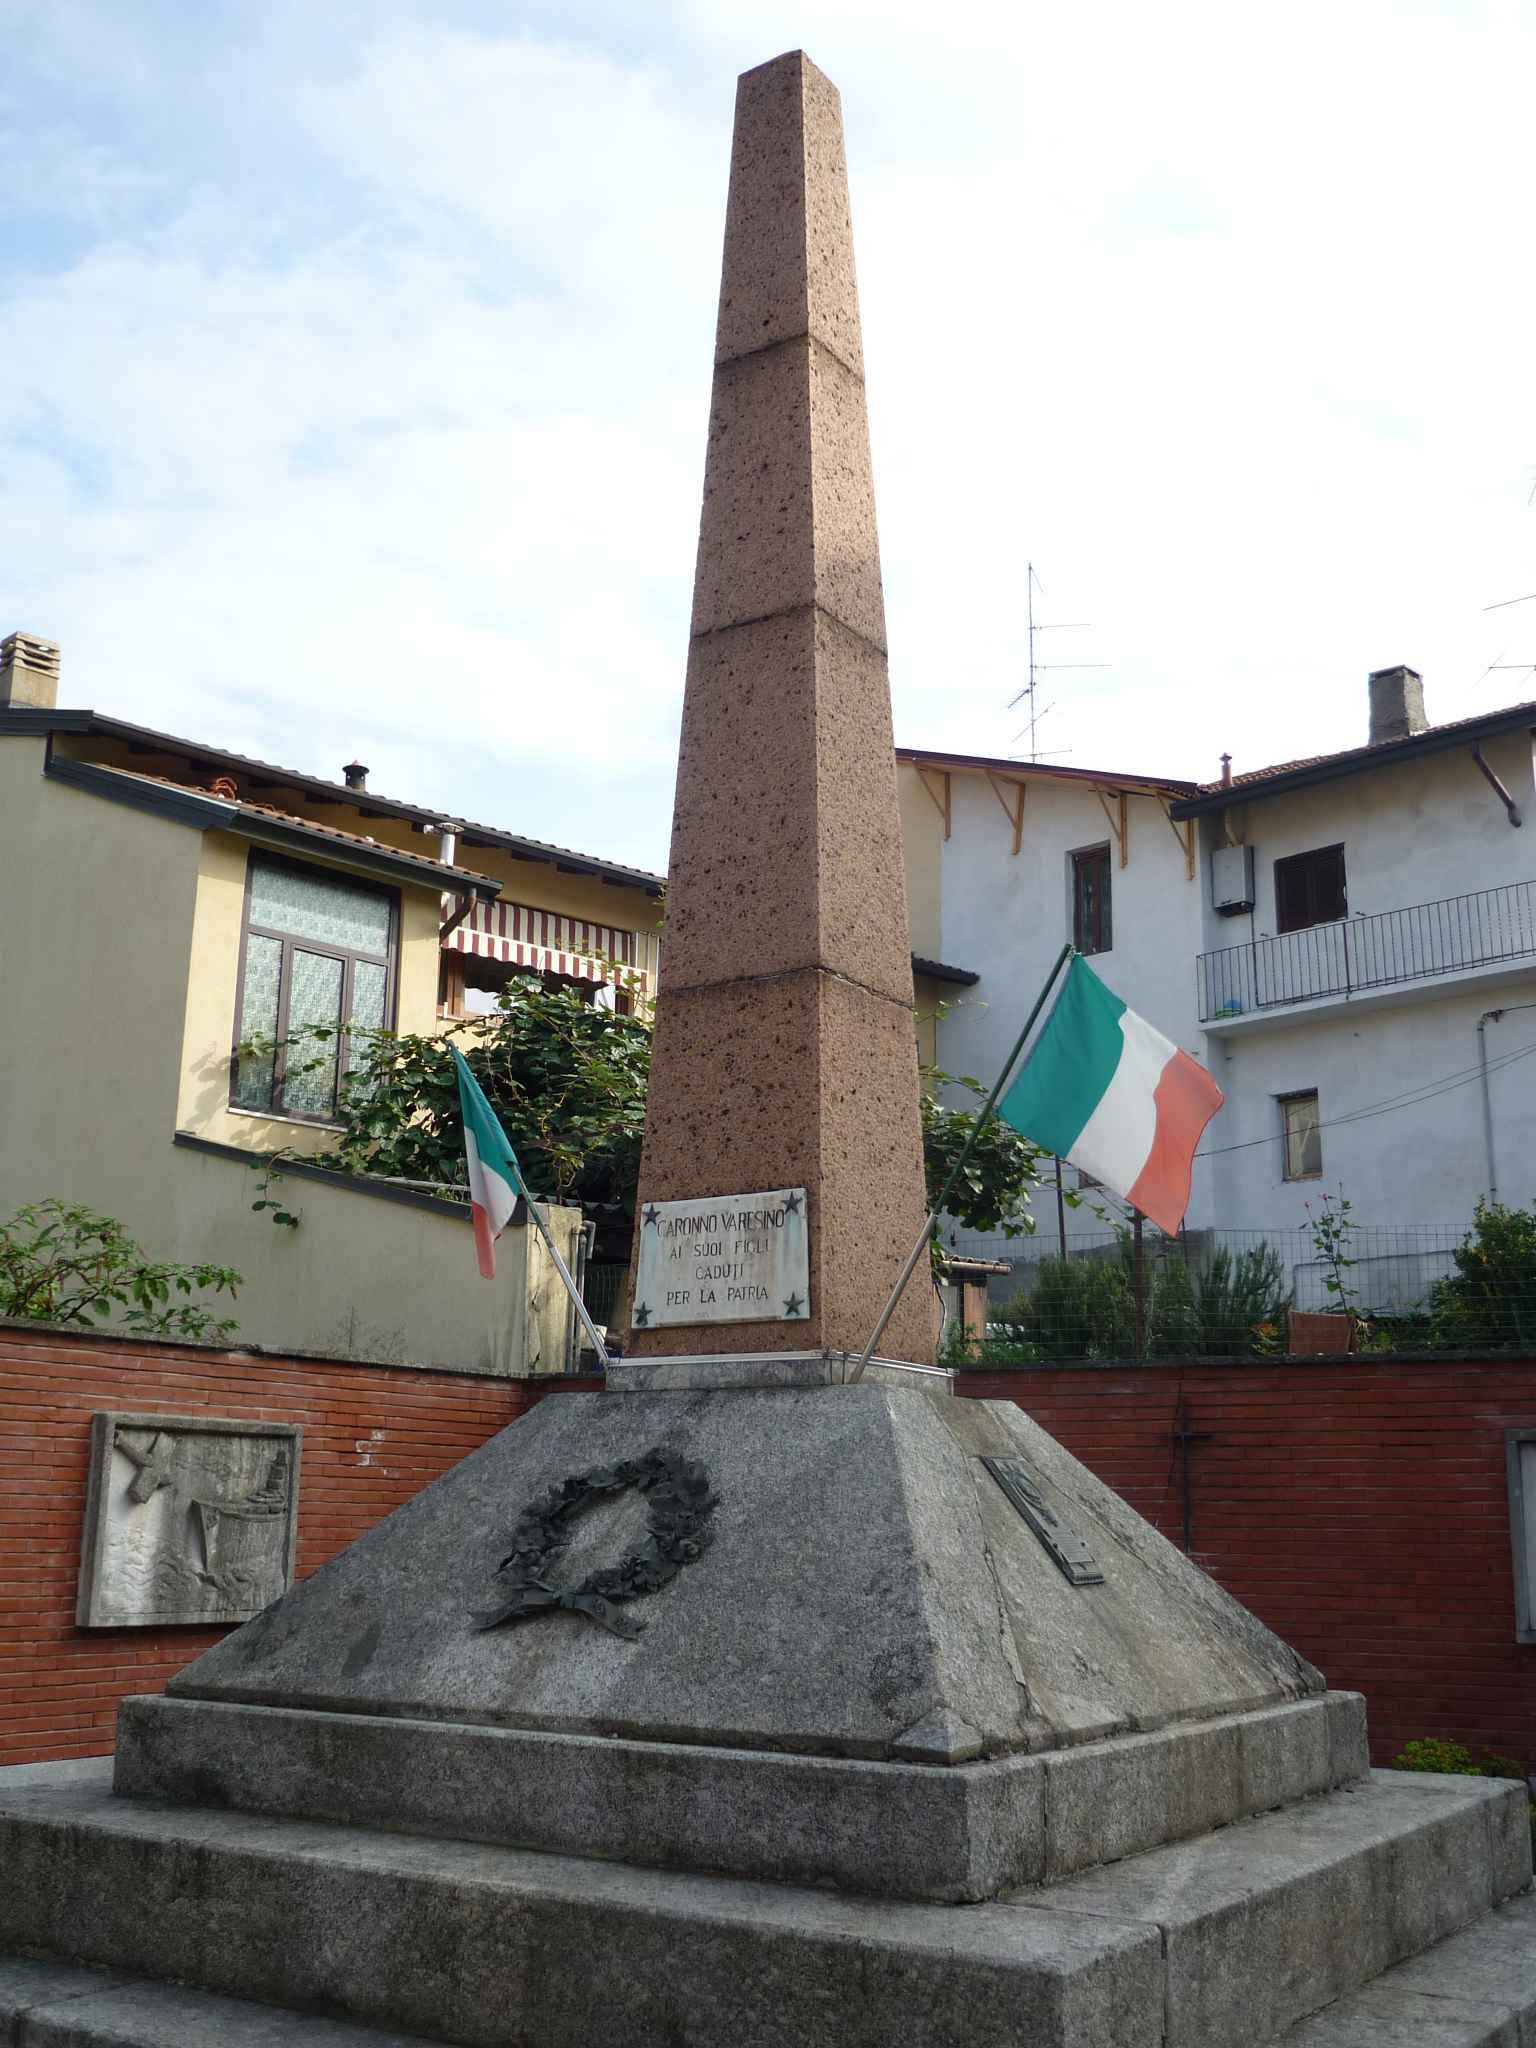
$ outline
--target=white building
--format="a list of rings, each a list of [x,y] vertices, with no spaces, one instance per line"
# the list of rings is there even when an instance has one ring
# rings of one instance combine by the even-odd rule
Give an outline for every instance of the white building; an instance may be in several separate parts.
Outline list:
[[[1403,667],[1372,675],[1370,741],[1364,747],[1194,786],[1113,772],[899,750],[914,954],[977,979],[966,986],[919,980],[919,1010],[947,1002],[929,1042],[941,1068],[992,1080],[1064,940],[1073,938],[1114,991],[1211,1070],[1227,1099],[1200,1148],[1188,1225],[1267,1231],[1305,1226],[1307,1199],[1344,1187],[1359,1223],[1464,1229],[1481,1194],[1528,1205],[1536,1195],[1536,1007],[1536,782],[1532,782],[1536,704],[1432,728],[1423,720],[1421,679]]]

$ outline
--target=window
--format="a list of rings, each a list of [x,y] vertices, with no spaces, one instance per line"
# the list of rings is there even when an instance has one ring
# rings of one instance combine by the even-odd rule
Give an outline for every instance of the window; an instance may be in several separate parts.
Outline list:
[[[248,870],[244,943],[238,1008],[237,1043],[276,1041],[281,1049],[236,1055],[230,1101],[244,1109],[324,1121],[334,1117],[338,1084],[346,1062],[345,1040],[309,1036],[322,1028],[349,1025],[361,1030],[383,1029],[391,1015],[398,902],[393,892],[320,870],[253,855]]]
[[[1285,933],[1347,918],[1343,843],[1275,861],[1276,932]]]
[[[1110,865],[1110,848],[1105,846],[1073,854],[1073,943],[1079,953],[1090,955],[1110,951],[1112,944]]]
[[[1320,1124],[1317,1090],[1280,1098],[1283,1146],[1283,1178],[1288,1181],[1319,1178],[1322,1172]]]

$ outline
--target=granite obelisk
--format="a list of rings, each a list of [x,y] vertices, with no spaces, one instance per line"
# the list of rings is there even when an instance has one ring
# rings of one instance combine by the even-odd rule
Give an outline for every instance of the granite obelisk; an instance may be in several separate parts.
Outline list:
[[[728,1201],[732,1196],[804,1187],[809,1299],[787,1318],[650,1325],[654,1307],[637,1296],[631,1355],[863,1347],[925,1213],[912,982],[862,353],[839,94],[799,50],[743,74],[738,84],[711,413],[639,1204]],[[881,1348],[919,1363],[934,1356],[930,1290],[911,1286]]]

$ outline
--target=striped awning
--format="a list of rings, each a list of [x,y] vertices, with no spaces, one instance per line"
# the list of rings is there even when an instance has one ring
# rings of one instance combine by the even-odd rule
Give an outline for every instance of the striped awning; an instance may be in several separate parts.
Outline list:
[[[444,948],[513,965],[601,983],[613,980],[617,971],[646,995],[652,993],[650,976],[643,965],[638,933],[503,900],[475,902],[464,918],[443,941]],[[445,897],[445,921],[461,909],[463,898]]]

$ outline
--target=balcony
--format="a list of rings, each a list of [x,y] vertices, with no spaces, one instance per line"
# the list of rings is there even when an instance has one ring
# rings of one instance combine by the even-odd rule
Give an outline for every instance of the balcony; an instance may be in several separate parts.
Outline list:
[[[1440,901],[1317,926],[1204,954],[1196,962],[1200,1022],[1207,1024],[1329,997],[1342,997],[1536,956],[1536,883],[1523,882]]]

